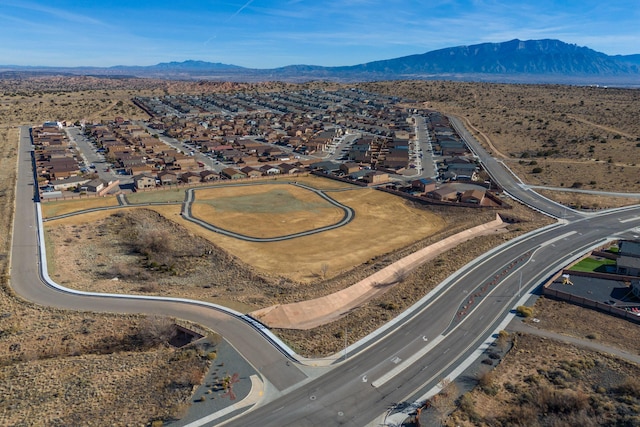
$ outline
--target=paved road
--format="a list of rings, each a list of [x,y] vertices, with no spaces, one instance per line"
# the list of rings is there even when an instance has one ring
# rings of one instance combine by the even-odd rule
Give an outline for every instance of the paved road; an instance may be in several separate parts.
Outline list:
[[[353,356],[349,360],[320,378],[281,398],[249,413],[230,425],[245,425],[282,426],[286,425],[307,426],[336,425],[365,426],[392,405],[401,402],[411,402],[422,396],[459,365],[496,331],[511,308],[526,298],[525,291],[536,286],[558,269],[571,260],[578,257],[596,242],[603,242],[607,236],[615,235],[618,231],[640,226],[640,207],[587,219],[537,232],[517,242],[509,242],[499,250],[456,273],[448,284],[417,307],[418,314],[414,318],[404,320],[369,348]],[[496,285],[489,285],[483,295],[474,296],[498,276]],[[459,307],[468,304],[467,314],[459,318]],[[516,261],[524,256],[528,259],[523,264]],[[399,365],[405,370],[396,371]]]
[[[355,216],[353,209],[338,202],[330,197],[322,190],[316,189],[300,183],[295,182],[291,184],[315,193],[328,202],[342,210],[344,214],[340,221],[330,225],[287,235],[260,238],[246,235],[217,227],[205,221],[192,216],[191,210],[193,202],[195,198],[194,189],[187,190],[187,194],[185,202],[183,206],[182,215],[185,219],[201,226],[211,231],[231,237],[246,241],[255,242],[274,242],[288,240],[295,238],[311,235],[341,227],[351,222]],[[258,183],[252,183],[248,184],[237,184],[237,186],[251,186]],[[275,183],[269,182],[263,182],[262,185],[272,185]]]
[[[77,295],[50,287],[40,278],[39,263],[34,262],[34,256],[39,254],[37,225],[36,220],[36,206],[33,202],[33,174],[31,166],[31,143],[27,128],[22,128],[19,152],[18,180],[16,198],[16,210],[11,265],[11,285],[17,294],[30,301],[43,305],[69,309],[78,309],[101,312],[144,313],[172,316],[189,320],[202,324],[221,333],[263,376],[276,390],[282,391],[306,379],[306,375],[292,363],[287,364],[289,357],[278,348],[254,327],[237,316],[231,315],[216,309],[211,304],[157,298],[151,299],[121,296],[107,296]]]
[[[415,121],[416,137],[418,148],[419,177],[431,179],[436,179],[438,175],[436,162],[435,161],[430,138],[424,116],[417,115],[413,116]]]
[[[99,178],[107,182],[113,181],[116,179],[120,179],[121,183],[125,184],[132,181],[125,176],[119,175],[111,168],[109,163],[105,159],[104,155],[97,152],[93,145],[82,132],[81,128],[74,127],[64,128],[71,141],[77,146],[78,150],[84,161],[86,169],[90,169],[91,164],[95,165],[95,169],[93,171],[98,174]],[[105,171],[108,167],[110,171]]]
[[[494,182],[499,183],[506,192],[514,198],[547,214],[557,218],[563,218],[570,221],[580,219],[584,214],[542,197],[538,194],[530,190],[501,162],[492,157],[476,140],[456,117],[448,116],[451,122],[457,132],[467,143],[470,148],[479,159],[482,165],[492,178]]]
[[[250,183],[226,185],[224,188],[234,186],[277,185],[294,185],[312,192],[343,211],[344,215],[338,222],[330,225],[296,233],[272,237],[259,238],[238,233],[218,227],[196,217],[193,217],[191,211],[195,196],[194,190],[217,188],[214,186],[204,186],[196,188],[190,188],[186,190],[186,200],[183,202],[163,202],[129,203],[124,194],[119,194],[117,197],[119,204],[115,206],[109,206],[93,208],[63,214],[43,219],[44,222],[80,215],[92,212],[112,210],[120,209],[124,207],[149,206],[163,206],[181,204],[182,208],[181,214],[185,219],[211,231],[241,240],[253,242],[274,242],[288,240],[300,237],[307,236],[335,229],[348,224],[355,218],[355,213],[352,208],[342,204],[328,196],[325,192],[332,191],[342,191],[342,189],[336,190],[321,190],[299,183],[282,181],[274,182],[266,181]],[[345,191],[353,189],[345,189]]]
[[[28,140],[21,145],[16,224],[12,262],[12,285],[18,294],[38,303],[68,308],[81,308],[97,311],[111,311],[160,313],[192,320],[209,326],[225,335],[278,390],[295,389],[233,421],[229,425],[296,426],[367,425],[391,406],[404,401],[413,401],[433,388],[439,380],[452,372],[496,331],[511,308],[524,299],[525,290],[535,287],[560,267],[610,236],[627,236],[640,234],[634,227],[640,229],[640,206],[588,216],[577,214],[567,215],[567,223],[540,230],[510,242],[467,265],[417,304],[414,309],[380,330],[365,343],[357,343],[348,350],[349,359],[322,376],[299,385],[306,377],[294,364],[286,365],[286,355],[272,346],[257,330],[236,318],[200,304],[171,301],[69,295],[45,286],[38,278],[38,269],[31,259],[37,251],[33,206],[30,200],[26,157],[29,144]],[[504,188],[523,197],[527,196],[508,173],[491,164],[491,173],[496,175]],[[531,200],[541,210],[558,208],[544,199],[540,200],[532,191]]]

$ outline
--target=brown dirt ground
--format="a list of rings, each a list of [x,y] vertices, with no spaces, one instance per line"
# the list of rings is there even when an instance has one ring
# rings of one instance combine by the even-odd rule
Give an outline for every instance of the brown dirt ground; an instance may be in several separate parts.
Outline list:
[[[81,398],[62,400],[55,406],[59,412],[41,410],[40,402],[56,398],[54,388],[69,374],[47,367],[51,365],[70,366],[73,361],[76,371],[93,372],[98,367],[111,375],[92,375],[91,380],[67,383],[65,391],[72,396],[81,394],[88,389],[108,390],[108,382],[125,377],[131,370],[125,361],[133,358],[141,373],[148,372],[147,362],[157,361],[165,350],[104,355],[71,356],[61,355],[51,359],[35,359],[31,350],[41,348],[43,342],[58,343],[53,347],[65,349],[67,334],[78,338],[77,327],[88,320],[93,330],[78,343],[89,346],[106,338],[113,341],[117,331],[135,328],[140,319],[124,316],[69,312],[34,306],[15,297],[7,286],[10,227],[12,223],[16,157],[17,125],[52,120],[90,120],[111,119],[117,115],[135,119],[147,117],[130,102],[132,96],[230,91],[246,88],[257,89],[255,85],[207,82],[192,83],[142,80],[102,80],[89,77],[0,80],[0,205],[0,270],[2,277],[0,300],[3,314],[0,359],[7,361],[0,374],[2,386],[15,387],[7,392],[3,389],[0,410],[1,424],[36,425],[38,421],[61,419],[85,420],[83,414],[88,413],[97,418],[84,422],[115,425],[121,420],[120,412],[111,411],[113,401]],[[634,148],[640,124],[637,92],[618,90],[594,92],[587,88],[532,86],[518,86],[443,82],[407,83],[393,82],[388,90],[378,83],[374,88],[435,102],[431,106],[469,118],[494,139],[495,134],[504,136],[495,145],[516,160],[523,151],[550,148],[549,132],[563,150],[571,160],[580,151],[570,148],[574,137],[553,131],[559,119],[580,122],[581,126],[567,125],[565,129],[584,131],[587,141],[577,140],[583,155],[606,161],[612,155],[612,163],[596,163],[595,178],[588,168],[580,169],[580,176],[558,179],[550,172],[549,182],[570,184],[577,181],[585,183],[595,180],[598,188],[616,190],[633,188],[638,178],[628,160],[638,158]],[[350,342],[388,320],[445,277],[448,271],[499,242],[503,236],[470,242],[417,271],[400,286],[385,295],[384,300],[373,302],[355,312],[348,318],[302,336],[286,331],[279,332],[303,354],[324,354],[335,352],[341,345],[345,328]],[[341,287],[374,270],[376,263],[386,263],[427,243],[428,239],[394,254],[386,255],[362,266],[362,271],[336,275],[334,279]],[[149,410],[137,412],[143,421],[153,418],[155,409],[164,411],[167,405],[157,402],[152,394],[143,388],[133,399]],[[37,389],[23,394],[22,379],[29,377],[39,384],[55,383],[40,395]],[[512,236],[543,224],[546,220],[530,218],[531,222],[512,226]],[[557,97],[554,89],[560,92],[565,113],[556,110],[550,96]],[[274,83],[263,86],[260,90],[285,90],[293,85]],[[507,103],[519,103],[527,109],[498,108],[502,99]],[[303,88],[327,88],[332,84],[310,83]],[[14,342],[21,345],[19,355],[9,350]],[[135,408],[126,406],[131,401],[118,404],[125,412]],[[153,379],[157,383],[165,370],[157,371]],[[508,127],[501,124],[507,119],[513,121]],[[589,153],[589,146],[594,144],[594,153]],[[625,167],[622,171],[608,167]],[[23,362],[21,352],[28,355]]]
[[[279,242],[257,243],[248,242],[210,232],[197,225],[182,219],[179,214],[179,208],[170,206],[156,206],[154,209],[185,227],[193,234],[209,239],[224,250],[269,276],[286,278],[293,281],[308,284],[318,281],[322,264],[326,263],[329,267],[327,277],[334,277],[358,265],[382,254],[394,251],[435,233],[445,227],[444,216],[441,212],[425,209],[416,209],[402,199],[376,190],[358,188],[353,190],[331,193],[331,197],[343,204],[352,207],[356,213],[354,220],[348,224],[337,229],[309,236]],[[472,221],[476,226],[476,219],[458,210],[449,214],[448,224],[458,221],[465,225]],[[364,239],[363,236],[371,236],[373,231],[374,239]],[[490,214],[482,218],[488,218]]]
[[[217,187],[213,189],[195,190],[195,200],[191,210],[193,216],[221,228],[254,237],[274,237],[306,231],[335,224],[343,218],[344,212],[311,191],[291,185],[275,185],[268,185],[233,187]]]
[[[514,346],[497,367],[490,374],[477,373],[482,385],[460,397],[460,406],[446,421],[447,426],[571,426],[603,426],[636,425],[640,422],[637,409],[640,397],[636,379],[640,373],[640,367],[608,355],[527,334],[519,334],[514,337]]]
[[[459,116],[468,121],[477,130],[479,142],[483,140],[482,134],[490,139],[490,145],[485,142],[486,148],[506,157],[507,164],[528,184],[571,187],[576,182],[586,184],[593,182],[593,188],[606,191],[640,192],[640,145],[640,92],[633,89],[598,88],[552,85],[510,85],[500,84],[430,81],[404,81],[367,83],[358,85],[363,89],[401,96],[414,100],[420,106]],[[531,161],[535,161],[544,172],[533,175]]]
[[[638,425],[639,421],[637,408],[640,403],[640,388],[634,389],[635,379],[640,373],[640,366],[619,359],[613,356],[527,334],[517,334],[515,338],[515,346],[489,376],[491,385],[480,385],[460,399],[461,404],[447,422],[447,426],[500,426],[515,425],[538,426],[566,425],[589,426]],[[541,297],[534,305],[534,316],[540,320],[536,327],[567,335],[600,343],[638,354],[640,353],[640,328],[637,324],[602,313],[563,302]],[[573,402],[579,396],[577,407],[563,408],[563,402]],[[538,405],[553,397],[557,398],[554,406]],[[487,369],[478,373],[478,378],[482,378]]]

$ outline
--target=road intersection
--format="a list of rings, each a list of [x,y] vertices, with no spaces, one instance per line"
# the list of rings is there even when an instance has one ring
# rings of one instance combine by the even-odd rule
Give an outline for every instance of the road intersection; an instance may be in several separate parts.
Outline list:
[[[547,214],[558,217],[563,214],[565,220],[505,243],[463,267],[398,318],[346,350],[348,357],[328,369],[310,368],[302,364],[296,355],[261,325],[240,314],[210,304],[180,299],[118,295],[99,295],[72,291],[55,285],[46,275],[46,257],[38,256],[39,263],[34,262],[33,255],[40,254],[39,205],[34,206],[33,175],[31,168],[31,144],[27,130],[23,129],[19,150],[19,162],[12,258],[12,286],[17,294],[36,303],[71,309],[117,312],[139,312],[179,317],[203,324],[219,332],[232,343],[262,375],[268,396],[258,407],[230,421],[228,425],[297,426],[339,425],[364,426],[374,422],[391,407],[403,402],[412,402],[433,393],[441,379],[455,374],[460,366],[483,349],[508,318],[513,307],[527,299],[526,292],[536,287],[561,267],[590,249],[612,238],[632,237],[640,226],[640,205],[589,215],[564,208],[524,188],[511,173],[459,129],[492,177],[513,197]],[[217,420],[199,425],[216,425]]]

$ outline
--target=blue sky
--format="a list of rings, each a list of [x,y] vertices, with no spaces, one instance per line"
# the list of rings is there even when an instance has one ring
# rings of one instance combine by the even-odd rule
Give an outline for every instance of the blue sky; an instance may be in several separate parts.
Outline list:
[[[150,65],[162,62],[196,59],[259,68],[271,68],[292,64],[349,65],[425,52],[446,47],[521,39],[553,38],[591,48],[609,54],[625,54],[640,53],[640,2],[636,0],[607,1],[577,0],[556,1],[544,0],[465,0],[328,0],[196,0],[192,1],[138,0],[62,0],[0,0],[0,64],[66,66]]]

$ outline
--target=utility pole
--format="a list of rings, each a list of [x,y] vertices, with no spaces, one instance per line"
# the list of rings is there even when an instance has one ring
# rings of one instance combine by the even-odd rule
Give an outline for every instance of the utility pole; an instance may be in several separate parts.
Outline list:
[[[345,331],[344,335],[345,337],[344,354],[344,359],[346,362],[347,356],[347,343],[348,345],[347,333],[348,331],[346,325],[345,327]]]

